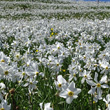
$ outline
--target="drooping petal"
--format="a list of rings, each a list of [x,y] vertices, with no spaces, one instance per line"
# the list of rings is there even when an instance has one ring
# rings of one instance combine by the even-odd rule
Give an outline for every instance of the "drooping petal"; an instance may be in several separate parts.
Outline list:
[[[93,88],[93,86],[88,92],[88,94],[94,94],[96,89],[97,88]]]
[[[110,95],[109,93],[106,97],[106,98],[109,104],[110,102]]]
[[[102,99],[102,91],[100,87],[98,87],[97,90],[98,99]]]
[[[65,91],[61,91],[59,94],[60,97],[67,98],[68,92],[64,90]]]
[[[106,75],[102,76],[102,77],[99,83],[101,83],[101,84],[106,82],[107,80],[107,75]]]
[[[82,90],[78,88],[74,88],[76,89],[74,92],[75,95],[78,95],[81,91]]]
[[[91,80],[86,80],[87,83],[91,86],[95,86],[97,84]]]
[[[102,88],[108,88],[110,87],[106,84],[101,85]]]
[[[46,103],[44,106],[44,108],[49,108],[50,107],[50,103]]]
[[[30,84],[26,83],[23,85],[25,87],[29,85]]]
[[[82,78],[81,83],[83,84],[85,80],[85,78]]]
[[[77,95],[73,95],[73,99],[76,99],[78,96]]]
[[[97,80],[98,74],[96,72],[95,75],[94,79],[97,83],[98,81]]]
[[[104,97],[103,101],[107,104],[108,103]]]
[[[71,103],[73,99],[73,97],[69,97],[66,99],[66,103],[71,104]]]

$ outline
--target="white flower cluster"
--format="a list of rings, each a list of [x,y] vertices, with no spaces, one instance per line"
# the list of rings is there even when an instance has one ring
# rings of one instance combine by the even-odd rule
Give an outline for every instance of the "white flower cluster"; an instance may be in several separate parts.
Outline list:
[[[59,97],[65,98],[67,103],[70,104],[72,103],[72,100],[78,98],[78,94],[80,95],[81,92],[83,92],[83,85],[86,88],[89,94],[93,97],[93,101],[97,102],[102,99],[107,105],[107,110],[110,110],[110,99],[108,91],[109,91],[110,87],[109,88],[110,66],[110,20],[105,20],[99,21],[101,20],[89,21],[73,20],[65,21],[63,20],[59,21],[54,19],[49,21],[47,20],[23,21],[25,20],[18,21],[14,21],[8,20],[10,21],[2,20],[0,22],[1,26],[0,27],[0,80],[6,83],[0,83],[0,90],[1,94],[0,96],[2,101],[0,107],[4,110],[4,109],[9,110],[11,105],[7,105],[7,101],[2,96],[7,94],[6,90],[9,89],[7,82],[17,83],[23,88],[28,88],[29,93],[34,95],[39,89],[40,84],[43,80],[47,80],[48,83],[50,78],[56,89],[59,93]],[[50,107],[50,103],[46,103],[44,106],[44,110],[54,110]],[[52,90],[53,86],[48,84],[43,84],[44,87],[49,86]],[[106,99],[102,96],[107,94]],[[81,85],[80,87],[77,82]]]

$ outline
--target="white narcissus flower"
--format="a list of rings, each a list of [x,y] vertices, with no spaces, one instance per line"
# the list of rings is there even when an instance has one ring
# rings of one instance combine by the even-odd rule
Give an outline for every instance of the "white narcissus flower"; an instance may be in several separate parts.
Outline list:
[[[108,88],[110,87],[106,84],[102,84],[105,83],[107,80],[107,75],[102,76],[101,80],[99,81],[97,80],[98,76],[98,75],[99,74],[95,73],[94,81],[96,82],[94,82],[91,80],[87,80],[87,83],[91,86],[93,87],[89,90],[88,94],[89,93],[90,94],[94,94],[97,88],[97,97],[98,95],[97,99],[102,99],[102,92],[101,88]]]
[[[77,88],[75,88],[75,83],[72,81],[69,85],[67,89],[60,92],[59,95],[61,97],[66,98],[66,103],[71,104],[72,100],[77,98],[79,93],[81,92],[81,89]]]
[[[44,106],[44,110],[52,110],[54,109],[50,107],[50,104],[52,103],[46,103]]]
[[[1,82],[0,85],[0,90],[2,90],[6,88],[4,83]]]
[[[50,107],[51,103],[47,103],[45,104],[44,105],[44,110],[52,110],[54,109]],[[41,109],[42,110],[43,110],[43,102],[39,104]]]
[[[31,77],[36,76],[34,75],[39,75],[39,73],[38,64],[36,62],[32,62],[32,64],[30,64],[30,66],[26,68],[27,75]]]
[[[0,105],[0,110],[10,110],[11,109],[11,105],[12,104],[8,105],[6,100],[2,100],[1,104]]]
[[[0,52],[0,64],[3,63],[8,64],[10,62],[10,58],[6,56],[3,52]]]
[[[88,79],[92,79],[91,74],[90,76],[90,71],[87,72],[85,69],[83,73],[82,72],[82,77],[83,77],[81,81],[82,85],[85,81],[86,80],[87,82]]]
[[[73,78],[76,82],[77,79],[77,76],[78,72],[76,68],[72,71],[74,72],[70,71],[69,80],[70,82]]]
[[[106,73],[106,75],[109,71],[110,73],[110,66],[109,62],[107,62],[104,58],[101,62],[99,59],[99,64],[102,70],[101,73]]]
[[[63,75],[58,75],[57,79],[58,80],[54,82],[56,86],[56,89],[60,90],[68,88],[67,87],[67,81],[61,76]]]
[[[24,87],[27,87],[28,86],[29,91],[34,91],[32,90],[36,88],[36,84],[39,82],[37,81],[33,78],[30,77],[30,78],[26,80],[28,82],[24,84]]]
[[[107,109],[105,110],[110,110],[110,95],[109,93],[106,97],[106,99],[104,98],[103,100],[106,104]]]

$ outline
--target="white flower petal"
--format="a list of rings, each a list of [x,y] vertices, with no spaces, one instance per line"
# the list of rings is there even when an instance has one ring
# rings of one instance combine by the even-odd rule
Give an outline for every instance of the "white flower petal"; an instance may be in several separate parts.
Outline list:
[[[98,81],[97,80],[98,74],[96,72],[95,75],[94,79],[97,83]]]
[[[91,88],[88,92],[88,94],[94,94],[96,89],[97,88]]]
[[[68,88],[72,91],[73,91],[75,87],[75,83],[72,81],[69,86]]]
[[[74,92],[75,95],[78,95],[81,91],[82,90],[78,88],[74,88],[76,89]]]
[[[66,99],[66,103],[71,104],[71,103],[73,99],[73,97],[69,97]]]
[[[97,91],[98,99],[102,99],[102,92],[101,88],[97,88]]]
[[[102,88],[108,88],[110,87],[106,84],[101,85]]]
[[[64,90],[65,91],[61,91],[59,94],[60,97],[67,98],[68,92]]]
[[[44,106],[44,108],[49,108],[50,107],[50,103],[46,103]]]
[[[66,83],[66,80],[61,76],[63,75],[59,75],[57,78],[58,82],[62,84],[62,83]]]
[[[95,86],[97,84],[91,80],[86,80],[87,83],[91,86]]]
[[[82,78],[81,83],[83,84],[85,80],[85,78]]]
[[[106,97],[106,98],[109,104],[110,102],[110,95],[109,93]]]
[[[101,84],[106,82],[107,80],[107,75],[106,75],[102,76],[102,77],[99,83],[101,83]]]
[[[77,95],[73,95],[73,99],[76,99],[78,96]]]

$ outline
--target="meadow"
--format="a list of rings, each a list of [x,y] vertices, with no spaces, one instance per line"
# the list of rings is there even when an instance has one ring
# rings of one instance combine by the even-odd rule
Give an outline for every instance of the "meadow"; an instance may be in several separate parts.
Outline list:
[[[0,110],[110,110],[110,3],[108,2],[95,2],[73,1],[75,2],[52,0],[43,0],[25,1],[15,0],[17,1],[9,0],[1,0],[0,3]]]

